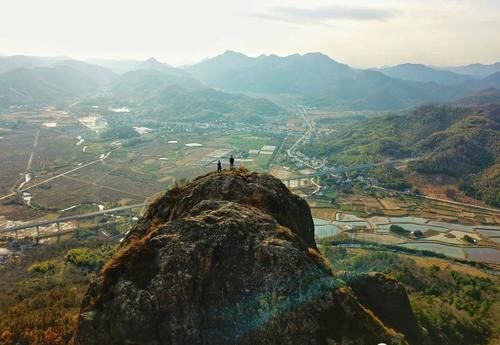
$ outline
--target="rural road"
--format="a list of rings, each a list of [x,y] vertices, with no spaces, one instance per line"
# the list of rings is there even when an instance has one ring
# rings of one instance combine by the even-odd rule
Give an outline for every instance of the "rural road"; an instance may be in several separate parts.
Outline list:
[[[303,160],[299,157],[294,152],[299,144],[308,136],[309,136],[314,129],[314,125],[305,117],[306,111],[305,107],[301,107],[298,112],[298,114],[300,114],[307,125],[308,126],[308,130],[304,133],[305,134],[296,141],[287,151],[287,154],[292,157],[299,161],[306,166],[310,168],[316,169],[319,168],[311,165]]]
[[[321,190],[321,186],[314,181],[314,177],[311,178],[311,182],[316,188],[317,189],[313,191],[312,194],[313,195],[320,191]]]
[[[35,149],[37,148],[39,136],[40,130],[39,128],[36,133],[33,145],[33,149],[30,155],[30,157],[28,163],[27,168],[25,173],[29,173],[29,172],[31,168],[32,163],[34,154],[35,154]]]
[[[490,211],[497,213],[500,213],[500,209],[487,207],[482,206],[468,203],[464,203],[455,201],[448,200],[440,198],[422,195],[419,196],[419,197],[430,200],[442,202],[451,204],[455,205],[468,207]],[[375,186],[375,188],[376,188],[393,192],[402,193],[404,192],[396,190],[386,188],[379,186]]]
[[[98,159],[82,165],[65,172],[54,176],[45,180],[42,181],[34,184],[28,187],[23,189],[24,190],[29,190],[54,180],[63,176],[67,175],[84,168],[99,162],[101,162],[108,158],[111,153],[119,148],[120,147],[117,148],[112,150],[105,154],[104,157]],[[14,192],[0,197],[0,200],[6,199],[15,195],[17,194]]]

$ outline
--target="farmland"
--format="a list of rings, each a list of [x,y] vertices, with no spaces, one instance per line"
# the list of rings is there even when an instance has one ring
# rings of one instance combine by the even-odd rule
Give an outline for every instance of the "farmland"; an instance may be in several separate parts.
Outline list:
[[[230,153],[236,157],[237,165],[260,171],[266,170],[273,156],[267,152],[260,153],[263,147],[275,147],[281,143],[282,136],[247,127],[231,131],[225,130],[227,123],[212,127],[203,124],[193,125],[159,122],[154,124],[129,115],[117,119],[78,113],[74,113],[69,109],[57,109],[48,107],[20,112],[8,112],[0,115],[0,126],[2,135],[0,141],[0,161],[5,162],[0,168],[2,177],[0,181],[0,208],[4,221],[0,223],[0,228],[7,220],[16,221],[36,220],[48,215],[64,215],[66,209],[81,205],[103,205],[107,208],[119,205],[143,202],[156,193],[164,191],[176,182],[194,177],[215,169],[217,160],[221,160],[225,169]],[[121,136],[125,131],[121,128],[134,124],[139,130],[128,137]]]
[[[500,249],[498,240],[500,236],[500,227],[498,223],[499,212],[429,200],[401,195],[372,195],[357,189],[354,193],[336,193],[335,203],[326,203],[324,199],[314,198],[308,198],[316,225],[316,236],[318,240],[327,238],[336,239],[350,239],[369,243],[390,244],[420,251],[426,251],[442,254],[448,257],[490,264],[496,267],[500,264]],[[407,230],[409,234],[420,233],[420,237],[411,235],[405,236],[393,233],[390,228],[395,225]],[[336,231],[326,231],[326,226],[335,227]],[[303,188],[302,193],[307,194],[307,190]]]
[[[267,171],[279,178],[286,179],[316,171],[289,156],[286,152],[303,136],[299,133],[306,130],[302,117],[294,117],[282,126],[276,124],[266,127],[216,122],[190,124],[144,118],[128,114],[95,116],[70,109],[41,108],[33,111],[0,114],[2,133],[0,152],[2,161],[9,162],[1,167],[3,177],[0,182],[0,228],[12,223],[55,218],[71,214],[96,211],[100,207],[108,208],[145,202],[178,182],[191,179],[215,169],[218,159],[227,169],[229,155],[235,155],[236,165],[257,171]],[[355,185],[353,191],[345,191],[340,188],[321,188],[322,196],[312,196],[317,187],[308,180],[303,180],[299,189],[296,181],[290,181],[290,187],[294,192],[306,198],[312,209],[318,239],[345,236],[361,241],[399,245],[420,250],[428,250],[457,258],[474,260],[490,264],[498,264],[498,258],[500,213],[482,208],[468,207],[443,201],[414,197],[377,187],[368,189]],[[389,231],[394,224],[412,233],[422,233],[422,238],[402,236]],[[313,114],[319,123],[325,123],[328,114]],[[469,236],[475,243],[466,242],[465,235]],[[339,130],[342,126],[328,130]],[[341,178],[349,180],[349,175]]]

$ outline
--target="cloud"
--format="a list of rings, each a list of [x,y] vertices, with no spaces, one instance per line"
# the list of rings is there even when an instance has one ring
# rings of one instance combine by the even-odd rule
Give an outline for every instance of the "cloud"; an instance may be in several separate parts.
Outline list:
[[[308,8],[284,7],[274,7],[269,13],[254,13],[246,14],[247,16],[291,23],[312,22],[323,22],[335,20],[379,21],[388,19],[396,15],[396,10],[392,9],[353,7],[327,6],[328,7]]]

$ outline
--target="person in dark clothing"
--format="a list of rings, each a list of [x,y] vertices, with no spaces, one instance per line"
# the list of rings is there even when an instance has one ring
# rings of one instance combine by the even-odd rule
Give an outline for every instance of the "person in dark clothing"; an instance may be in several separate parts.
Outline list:
[[[229,160],[230,164],[230,168],[231,170],[234,169],[234,164],[235,160],[233,156],[232,154]]]
[[[217,172],[219,172],[219,174],[222,170],[222,165],[220,159],[217,164]]]

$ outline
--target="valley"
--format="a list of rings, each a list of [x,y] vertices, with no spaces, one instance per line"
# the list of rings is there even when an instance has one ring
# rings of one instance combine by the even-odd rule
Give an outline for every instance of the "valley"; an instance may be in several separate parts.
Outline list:
[[[500,212],[470,197],[464,205],[445,196],[412,191],[409,183],[396,183],[402,176],[391,177],[394,172],[403,171],[416,159],[409,156],[395,159],[374,157],[371,164],[367,158],[352,160],[342,158],[337,161],[325,159],[322,149],[326,138],[342,138],[355,125],[386,118],[384,113],[368,112],[333,112],[301,106],[290,109],[288,114],[259,125],[231,121],[209,120],[190,123],[147,116],[141,108],[106,103],[87,104],[84,109],[79,102],[64,108],[48,107],[3,113],[0,118],[4,125],[3,138],[0,142],[2,160],[13,162],[4,167],[0,198],[1,208],[0,229],[6,230],[11,227],[130,205],[146,203],[170,187],[214,170],[219,158],[226,170],[229,154],[235,155],[238,166],[275,175],[294,191],[307,199],[316,220],[318,240],[349,241],[399,246],[408,249],[431,252],[461,260],[470,260],[495,267],[499,265]],[[64,223],[65,230],[85,226],[92,228],[92,222],[78,224],[74,220]],[[389,229],[392,224],[410,231],[408,235],[396,234]],[[54,227],[42,228],[42,233],[53,233]],[[32,230],[22,232],[23,236],[36,236]],[[355,157],[347,151],[340,157]],[[388,175],[391,182],[389,186],[384,182]],[[107,219],[110,227],[116,219]],[[411,234],[418,229],[422,236]],[[140,208],[134,213],[140,216]],[[310,175],[315,177],[299,178]]]
[[[270,174],[280,179],[289,190],[305,199],[312,216],[310,241],[315,240],[324,258],[330,262],[335,276],[348,284],[371,271],[380,271],[403,282],[417,319],[429,332],[429,340],[451,345],[479,339],[481,344],[494,344],[499,336],[495,330],[497,304],[493,302],[500,265],[500,212],[498,208],[498,107],[500,92],[496,89],[466,92],[455,85],[432,86],[430,93],[426,81],[404,81],[376,73],[354,71],[315,54],[277,59],[291,75],[286,78],[293,86],[279,83],[266,90],[246,72],[231,69],[221,74],[203,75],[204,63],[194,71],[177,69],[154,60],[119,65],[133,70],[104,71],[98,66],[57,61],[42,70],[34,69],[35,80],[25,84],[32,73],[14,74],[18,80],[0,100],[0,246],[1,299],[0,340],[16,339],[19,343],[66,344],[71,340],[80,304],[88,285],[148,213],[148,205],[157,202],[167,190],[177,191],[197,177],[214,171],[220,159],[224,176],[229,176],[229,156],[234,155],[237,167]],[[307,80],[307,73],[296,73],[297,66],[312,59],[351,80],[343,81],[332,75]],[[80,88],[61,88],[57,79],[71,71],[71,80],[81,82]],[[252,69],[263,77],[269,70],[263,57]],[[418,105],[437,99],[447,101],[465,93],[467,97],[444,104]],[[249,85],[249,90],[227,82],[233,74]],[[401,89],[396,97],[372,94],[379,87],[389,94]],[[306,92],[303,80],[318,84],[313,93]],[[469,292],[446,298],[453,288]],[[457,75],[441,74],[437,77],[457,80]],[[479,313],[487,321],[481,322],[473,316]],[[468,329],[457,339],[457,329]],[[230,54],[223,54],[223,60],[235,58]],[[447,320],[452,319],[455,326],[447,327]],[[268,243],[281,245],[280,238]]]
[[[500,345],[500,45],[494,43],[499,34],[500,6],[499,0],[457,1],[352,0],[158,1],[4,1],[0,28],[0,345]]]

